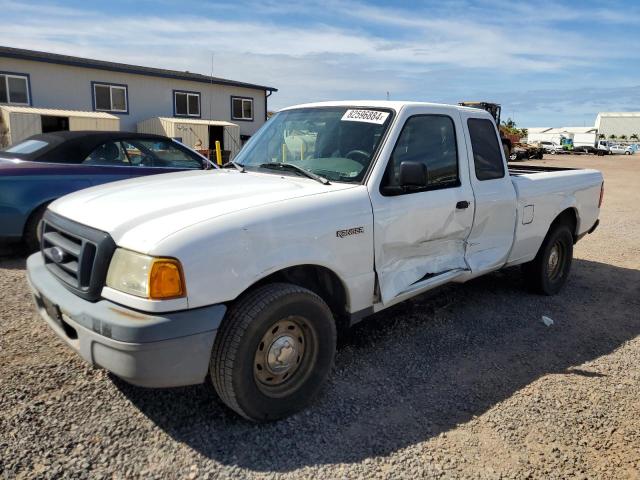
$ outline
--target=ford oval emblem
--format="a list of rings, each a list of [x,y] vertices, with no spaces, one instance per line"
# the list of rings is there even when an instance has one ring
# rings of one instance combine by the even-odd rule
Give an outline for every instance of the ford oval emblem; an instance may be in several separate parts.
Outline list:
[[[65,253],[61,248],[56,246],[56,247],[51,248],[50,253],[50,255],[52,259],[55,263],[62,263],[65,257]]]

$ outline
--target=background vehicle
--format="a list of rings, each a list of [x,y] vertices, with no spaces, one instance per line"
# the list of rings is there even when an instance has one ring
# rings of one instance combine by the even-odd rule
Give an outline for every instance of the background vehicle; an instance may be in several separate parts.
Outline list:
[[[32,251],[38,248],[37,226],[48,204],[63,195],[94,185],[141,176],[190,169],[208,169],[210,164],[205,158],[181,144],[163,136],[123,132],[64,131],[33,136],[0,152],[0,240],[7,241],[23,239]]]
[[[513,146],[509,159],[510,161],[514,161],[532,159],[542,159],[545,151],[543,147],[538,144],[522,144],[518,143]]]
[[[563,148],[561,145],[550,142],[544,141],[539,143],[540,144],[546,154],[547,153],[554,154],[563,152]]]
[[[622,145],[618,144],[612,144],[614,145],[610,145],[609,149],[611,154],[619,154],[630,155],[636,152],[633,146]]]
[[[599,171],[525,166],[508,168],[493,118],[479,108],[399,102],[327,102],[283,109],[270,119],[235,158],[235,169],[210,172],[184,172],[105,185],[77,192],[51,204],[44,217],[42,250],[27,259],[28,276],[39,312],[59,336],[89,362],[109,370],[129,382],[150,387],[165,387],[201,383],[209,377],[223,402],[245,418],[257,421],[273,420],[291,414],[316,398],[332,366],[338,328],[352,325],[367,316],[451,281],[460,283],[507,266],[521,265],[526,284],[536,292],[552,296],[561,290],[569,275],[574,243],[597,228],[604,181]],[[304,134],[305,147],[288,140],[293,127]],[[80,271],[77,264],[94,266]]]

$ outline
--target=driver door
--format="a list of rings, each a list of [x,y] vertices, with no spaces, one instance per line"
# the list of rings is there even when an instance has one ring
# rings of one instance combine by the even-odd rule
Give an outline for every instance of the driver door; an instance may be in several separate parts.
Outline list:
[[[431,107],[426,111],[417,106],[403,110],[404,124],[384,170],[375,172],[381,180],[371,182],[370,193],[374,217],[375,264],[382,305],[389,304],[409,293],[430,283],[468,270],[465,258],[467,238],[472,228],[474,211],[474,197],[469,182],[465,159],[467,152],[460,116],[451,116],[448,110]],[[427,186],[408,190],[399,185],[400,165],[404,162],[422,162],[427,167]]]

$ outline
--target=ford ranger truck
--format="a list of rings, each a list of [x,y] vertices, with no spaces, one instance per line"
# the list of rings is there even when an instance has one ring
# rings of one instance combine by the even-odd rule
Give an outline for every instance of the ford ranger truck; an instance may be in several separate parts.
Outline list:
[[[373,313],[450,282],[461,282],[508,267],[520,265],[528,287],[546,296],[560,292],[569,275],[574,244],[597,227],[604,180],[597,170],[524,166],[508,169],[493,118],[480,109],[423,103],[360,101],[307,104],[281,110],[255,134],[227,168],[210,171],[190,171],[122,181],[76,192],[53,202],[45,213],[41,233],[41,251],[28,257],[28,277],[40,315],[63,340],[90,364],[107,370],[133,384],[152,388],[198,384],[210,379],[223,402],[248,420],[261,421],[283,418],[310,403],[318,394],[332,367],[338,327],[349,326]]]

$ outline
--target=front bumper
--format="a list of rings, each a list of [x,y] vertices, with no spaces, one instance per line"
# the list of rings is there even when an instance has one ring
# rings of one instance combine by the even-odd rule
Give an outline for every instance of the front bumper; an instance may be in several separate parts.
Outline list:
[[[197,309],[152,315],[130,309],[106,300],[101,300],[95,303],[82,299],[65,288],[46,268],[41,253],[37,252],[27,259],[27,275],[37,308],[41,316],[58,335],[85,360],[93,365],[110,371],[130,383],[147,387],[171,387],[203,383],[206,377],[212,348],[216,333],[226,311],[225,305],[215,305]]]

